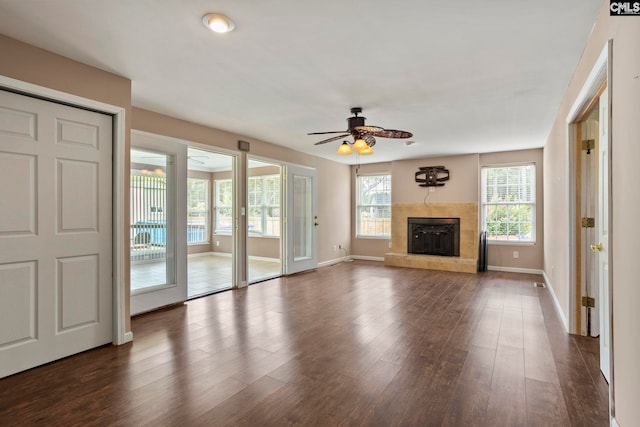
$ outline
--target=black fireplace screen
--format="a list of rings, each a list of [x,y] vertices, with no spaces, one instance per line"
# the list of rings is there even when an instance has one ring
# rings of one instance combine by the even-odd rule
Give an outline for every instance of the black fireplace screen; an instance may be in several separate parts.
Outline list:
[[[459,256],[460,226],[460,218],[428,218],[410,217],[408,220],[408,253],[447,256]]]

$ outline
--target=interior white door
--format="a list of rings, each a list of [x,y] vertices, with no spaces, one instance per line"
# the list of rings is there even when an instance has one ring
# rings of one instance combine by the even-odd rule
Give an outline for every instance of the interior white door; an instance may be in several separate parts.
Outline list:
[[[317,185],[316,170],[293,165],[286,165],[286,173],[286,247],[286,259],[285,274],[292,274],[317,268],[318,264],[317,235],[318,222],[317,211]]]
[[[132,132],[130,196],[131,214],[131,260],[130,264],[131,290],[131,315],[153,310],[161,307],[186,301],[188,288],[187,265],[187,145],[170,139],[154,135]],[[141,212],[136,212],[135,205]]]
[[[610,377],[610,349],[609,270],[608,256],[609,250],[609,163],[608,143],[609,139],[608,131],[609,121],[608,98],[608,89],[604,90],[599,101],[599,125],[598,172],[598,215],[596,215],[596,230],[598,241],[594,246],[597,257],[599,280],[599,301],[595,301],[599,308],[600,350],[600,368],[605,378],[609,383]]]
[[[0,377],[5,376],[92,348],[112,341],[112,121],[109,116],[0,90],[0,240]]]

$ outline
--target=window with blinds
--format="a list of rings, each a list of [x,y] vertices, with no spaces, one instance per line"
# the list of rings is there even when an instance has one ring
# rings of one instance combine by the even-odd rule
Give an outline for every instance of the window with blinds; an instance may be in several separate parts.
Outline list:
[[[363,175],[357,177],[356,224],[356,233],[357,237],[389,238],[391,234],[391,175]]]
[[[189,244],[208,243],[210,234],[209,227],[209,220],[210,216],[209,205],[209,180],[205,179],[188,178],[187,181],[187,240]]]
[[[487,239],[491,241],[506,242],[525,242],[534,243],[536,239],[535,220],[536,207],[535,164],[515,165],[487,166],[482,168],[481,176],[482,188],[481,200],[482,208],[482,222],[483,228],[487,233]]]
[[[215,216],[215,233],[232,233],[233,217],[233,188],[231,179],[223,179],[221,180],[215,180],[215,202],[214,206]]]

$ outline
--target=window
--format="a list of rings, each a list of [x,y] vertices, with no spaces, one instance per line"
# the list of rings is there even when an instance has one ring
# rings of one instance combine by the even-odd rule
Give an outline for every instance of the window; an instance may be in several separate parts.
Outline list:
[[[356,223],[356,233],[357,237],[366,237],[389,238],[391,233],[391,175],[368,175],[357,177]]]
[[[225,179],[221,180],[215,180],[215,233],[231,233],[233,221],[232,212],[233,190],[231,179]]]
[[[483,229],[487,231],[487,239],[492,241],[515,242],[535,242],[535,196],[535,164],[528,164],[524,165],[500,166],[482,167],[482,197],[481,195]]]
[[[248,201],[249,209],[248,226],[250,234],[258,234],[266,236],[280,236],[280,175],[265,175],[260,176],[250,177],[248,183]]]
[[[187,240],[188,244],[205,243],[209,243],[209,180],[203,179],[187,178]]]

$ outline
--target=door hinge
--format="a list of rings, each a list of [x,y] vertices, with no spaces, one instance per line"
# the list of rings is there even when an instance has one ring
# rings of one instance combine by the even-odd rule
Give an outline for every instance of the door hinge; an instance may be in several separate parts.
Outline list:
[[[587,217],[583,217],[581,220],[581,224],[583,228],[594,228],[595,226],[595,218]]]
[[[583,151],[587,151],[587,154],[590,154],[590,150],[595,149],[595,140],[593,139],[589,139],[587,140],[583,140],[582,143],[582,149]]]
[[[595,298],[586,296],[583,296],[582,299],[582,306],[587,307],[594,308],[595,306]]]

